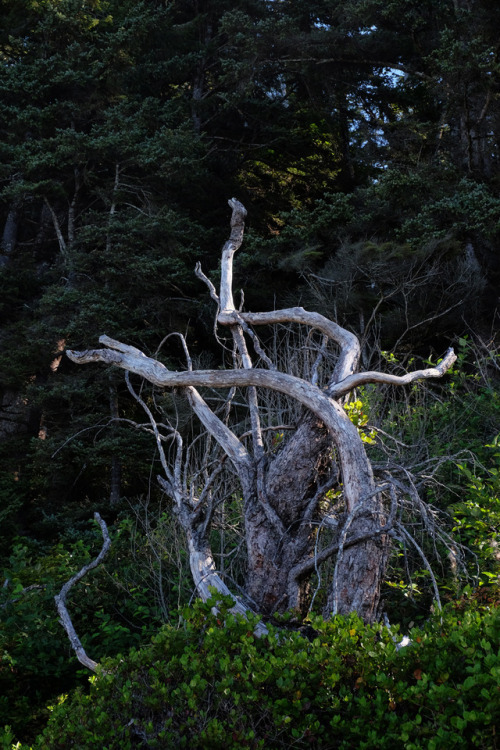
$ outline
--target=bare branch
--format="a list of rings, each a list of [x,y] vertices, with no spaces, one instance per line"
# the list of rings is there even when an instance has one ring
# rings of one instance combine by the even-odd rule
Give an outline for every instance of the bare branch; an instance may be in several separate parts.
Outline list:
[[[213,436],[218,443],[231,460],[243,481],[244,475],[247,475],[250,470],[250,455],[242,443],[230,429],[226,425],[210,408],[195,388],[187,387],[185,392],[189,402],[195,413],[205,427]]]
[[[416,324],[408,325],[406,329],[400,337],[398,338],[393,347],[393,350],[396,351],[400,343],[407,333],[412,330],[426,324],[426,323],[433,322],[437,319],[447,314],[452,310],[462,305],[464,301],[462,298],[458,302],[450,306],[446,309],[442,311],[433,314],[427,318],[423,320],[419,320]]]
[[[314,495],[308,503],[302,517],[302,522],[305,523],[309,522],[312,518],[315,510],[319,501],[334,485],[338,480],[338,476],[337,472],[332,472],[325,483],[317,489]]]
[[[273,362],[266,354],[263,350],[261,346],[258,338],[256,335],[243,319],[240,313],[235,313],[239,324],[243,330],[252,340],[253,346],[255,351],[262,360],[267,365],[270,370],[275,370],[277,369]]]
[[[240,202],[233,198],[228,202],[232,210],[230,237],[223,247],[221,265],[220,300],[221,309],[225,312],[233,313],[234,319],[223,324],[230,326],[232,336],[238,351],[242,359],[243,367],[247,370],[253,367],[252,361],[247,348],[241,324],[241,320],[234,304],[232,289],[233,265],[233,256],[242,244],[244,231],[244,224],[247,212],[245,208]],[[263,454],[263,442],[261,430],[257,392],[255,388],[249,388],[249,402],[251,423],[253,436],[255,456],[259,462]],[[216,318],[219,322],[220,315]]]
[[[220,306],[222,311],[227,311],[231,312],[235,311],[232,290],[233,266],[232,260],[235,253],[242,244],[245,224],[244,224],[247,212],[244,206],[237,199],[233,198],[227,201],[232,210],[230,237],[224,246],[222,252],[221,273],[220,296]]]
[[[58,240],[59,248],[61,252],[62,256],[67,257],[68,253],[68,248],[65,240],[63,236],[59,221],[55,212],[52,206],[46,197],[44,197],[44,202],[50,212],[53,224],[56,234]]]
[[[322,343],[311,371],[311,383],[314,385],[318,385],[318,378],[319,368],[325,354],[328,341],[328,337],[324,334],[322,338]]]
[[[416,371],[400,376],[373,371],[369,371],[362,373],[357,373],[347,377],[330,388],[330,395],[334,398],[338,398],[357,387],[370,383],[376,383],[396,385],[406,385],[417,380],[443,377],[457,359],[453,349],[449,347],[442,361],[435,367]]]
[[[295,430],[296,426],[292,425],[281,424],[277,425],[268,426],[261,429],[263,433],[268,432],[278,432],[286,430]],[[240,440],[249,437],[251,437],[252,433],[250,430],[240,435]]]
[[[209,291],[210,296],[217,305],[219,309],[220,306],[220,301],[216,291],[215,287],[208,277],[203,273],[200,262],[197,262],[195,268],[195,274],[199,279],[205,283]]]
[[[231,592],[218,573],[210,551],[205,545],[198,540],[197,535],[188,534],[188,546],[191,570],[197,592],[205,602],[213,596],[213,589],[224,596],[228,596],[232,598],[234,602],[231,612],[246,617],[248,611],[252,611],[250,607],[246,606]],[[258,622],[254,632],[256,636],[260,637],[268,634],[268,629],[262,622]]]
[[[306,311],[301,307],[294,307],[280,310],[261,313],[240,313],[241,318],[250,325],[271,325],[292,322],[307,325],[318,330],[340,346],[341,352],[336,366],[332,375],[331,382],[335,383],[344,379],[356,371],[359,363],[360,347],[357,337],[353,334],[319,313]],[[229,313],[222,309],[218,317],[219,323],[227,325],[237,322],[233,312]]]
[[[186,340],[183,334],[177,332],[173,332],[164,337],[160,343],[154,355],[157,356],[165,342],[171,337],[174,336],[180,338],[186,359],[187,367],[188,370],[192,370],[192,360],[188,349]]]
[[[100,361],[119,366],[128,371],[139,375],[155,385],[164,387],[175,383],[165,382],[165,377],[169,380],[174,373],[170,371],[161,363],[148,357],[135,347],[127,345],[105,336],[101,336],[99,341],[109,347],[107,350],[88,350],[84,352],[74,352],[67,349],[67,354],[70,359],[78,364],[84,364],[88,362]],[[211,410],[195,388],[189,388],[195,383],[179,382],[174,385],[185,387],[185,392],[193,409],[202,423],[214,436],[236,466],[240,468],[248,468],[249,457],[245,448],[231,431]],[[203,385],[224,386],[215,377],[196,384]],[[196,376],[196,372],[188,371],[183,374]]]
[[[72,647],[80,663],[92,670],[96,671],[98,664],[88,657],[76,633],[70,616],[66,606],[66,600],[71,588],[77,583],[91,570],[97,567],[103,560],[109,550],[111,543],[106,523],[96,511],[94,518],[100,525],[103,538],[103,545],[99,554],[93,561],[82,567],[80,571],[64,584],[59,594],[54,597],[61,622],[67,633]]]
[[[47,587],[44,585],[36,584],[32,584],[22,589],[19,593],[22,595],[31,591],[38,590],[42,590]],[[9,600],[0,605],[0,609],[4,609],[10,605],[15,603],[21,599],[21,595]],[[8,577],[4,582],[2,588],[7,589],[9,582]]]
[[[225,467],[221,461],[207,479],[207,480],[198,499],[195,511],[192,516],[192,522],[196,522],[199,518],[204,517],[201,527],[201,534],[206,535],[209,526],[211,522],[216,505],[213,500],[213,496],[212,487],[216,479]]]
[[[175,491],[175,487],[176,483],[168,465],[162,443],[161,436],[158,429],[158,425],[151,411],[142,398],[134,389],[130,381],[129,373],[126,371],[125,378],[127,387],[132,396],[141,406],[149,418],[152,430],[155,437],[158,450],[160,457],[161,464],[171,488],[172,499],[179,503],[180,499],[179,495]],[[182,448],[182,439],[179,433],[174,431],[177,444],[178,454]]]
[[[104,429],[110,425],[115,421],[118,421],[111,417],[106,423],[100,422],[91,426],[82,429],[72,435],[66,440],[51,454],[50,458],[52,459],[68,444],[73,440],[78,437],[82,434],[91,430]],[[130,420],[119,420],[129,422],[138,428],[141,425],[137,425]]]
[[[442,609],[442,607],[437,584],[432,568],[425,554],[414,538],[402,524],[398,523],[396,525],[399,532],[411,542],[419,554],[431,578],[436,602],[439,609]]]
[[[350,510],[358,503],[359,487],[372,487],[373,478],[370,465],[356,429],[341,406],[318,388],[299,378],[284,373],[256,368],[240,370],[201,370],[190,372],[172,372],[160,363],[147,357],[134,347],[130,347],[103,335],[99,340],[111,349],[89,350],[82,352],[67,351],[68,357],[77,364],[99,361],[115,365],[140,375],[160,387],[207,386],[211,387],[258,386],[278,391],[290,396],[317,415],[331,432],[338,449],[342,465],[346,498]],[[224,425],[220,423],[237,443],[243,457],[246,453],[244,447]],[[216,435],[216,439],[226,451],[226,447]],[[212,419],[218,419],[211,411]],[[246,457],[239,460],[246,462]],[[196,412],[201,420],[200,413]]]
[[[316,566],[321,564],[338,552],[341,548],[345,549],[375,538],[380,535],[389,531],[393,528],[393,523],[387,523],[382,526],[369,532],[350,539],[346,539],[342,545],[339,543],[334,543],[317,554],[317,556],[311,557],[295,566],[290,572],[290,579],[297,580],[309,574],[314,570]]]

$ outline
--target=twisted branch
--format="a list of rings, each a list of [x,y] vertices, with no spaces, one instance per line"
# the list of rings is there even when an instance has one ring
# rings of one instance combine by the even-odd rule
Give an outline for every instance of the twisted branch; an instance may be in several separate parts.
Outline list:
[[[94,518],[100,525],[104,542],[101,550],[99,554],[93,561],[82,567],[80,571],[64,584],[59,594],[54,597],[59,615],[61,619],[61,623],[66,631],[73,649],[80,663],[95,672],[97,668],[98,664],[89,657],[87,655],[77,635],[66,605],[66,599],[72,587],[77,583],[91,570],[97,567],[103,560],[109,550],[111,543],[106,523],[96,511]]]

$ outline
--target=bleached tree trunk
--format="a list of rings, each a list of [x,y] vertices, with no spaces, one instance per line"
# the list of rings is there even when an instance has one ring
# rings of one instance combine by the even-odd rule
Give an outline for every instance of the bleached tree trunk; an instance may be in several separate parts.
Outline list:
[[[360,347],[355,335],[317,313],[308,312],[299,307],[263,313],[237,312],[232,295],[233,258],[243,239],[246,210],[236,199],[232,200],[231,234],[222,251],[220,294],[197,265],[196,274],[205,282],[218,309],[216,323],[227,328],[232,338],[235,368],[224,370],[193,370],[186,343],[181,336],[186,355],[187,371],[174,372],[130,346],[101,335],[100,341],[106,348],[66,354],[76,363],[105,362],[140,376],[158,388],[180,388],[196,416],[227,458],[239,480],[242,497],[247,559],[246,598],[235,597],[235,611],[244,612],[251,602],[254,609],[266,616],[291,608],[303,611],[308,607],[308,583],[327,559],[336,560],[326,605],[326,614],[356,612],[367,621],[375,620],[390,548],[390,534],[395,512],[395,492],[391,484],[377,485],[360,434],[342,405],[350,390],[366,383],[379,382],[400,385],[422,378],[441,377],[456,359],[451,349],[439,366],[398,377],[376,372],[359,373]],[[199,595],[206,599],[212,586],[224,595],[230,591],[216,570],[208,534],[219,499],[216,489],[223,462],[207,463],[203,487],[191,482],[182,466],[190,450],[174,426],[160,425],[127,378],[129,389],[145,410],[160,454],[164,473],[159,482],[172,499],[173,508],[185,532],[193,576]],[[309,379],[279,371],[262,346],[254,330],[260,325],[297,324],[319,332],[323,342]],[[262,389],[269,389],[297,401],[305,411],[296,430],[275,453],[266,449],[259,398]],[[247,395],[251,446],[211,410],[197,388],[243,388]],[[319,387],[317,373],[327,344],[336,348],[337,359],[329,380]],[[318,547],[319,529],[325,525],[331,530],[331,542],[324,550]],[[174,460],[169,463],[162,446],[167,438],[176,445]],[[328,500],[327,492],[334,487],[339,498],[336,506]],[[259,357],[259,367],[255,367],[250,350]]]

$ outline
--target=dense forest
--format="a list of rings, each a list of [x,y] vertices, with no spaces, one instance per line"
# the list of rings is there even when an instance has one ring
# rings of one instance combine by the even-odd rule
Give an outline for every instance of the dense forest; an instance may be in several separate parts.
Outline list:
[[[498,342],[500,271],[500,4],[489,0],[2,0],[0,20],[0,748],[245,747],[406,748],[497,747],[499,727],[500,361]],[[205,406],[244,451],[259,431],[262,439],[253,455],[261,514],[274,529],[268,568],[261,580],[270,585],[271,568],[309,564],[296,596],[259,591],[248,535],[253,518],[229,448],[215,444],[196,398],[182,384],[168,390],[117,367],[77,363],[64,353],[94,351],[102,334],[174,372],[246,370],[246,359],[297,378],[307,368],[315,389],[334,395],[390,505],[397,491],[399,533],[362,542],[383,560],[370,614],[354,604],[332,609],[331,579],[338,584],[341,556],[348,560],[349,486],[341,447],[311,413],[285,395],[244,381],[199,387]],[[187,508],[197,492],[211,510],[197,513],[219,573],[233,596],[249,602],[246,618],[234,612],[231,595],[198,602],[180,501],[176,507],[174,477],[182,459]],[[288,319],[255,335],[256,314],[297,308],[331,321],[359,342],[359,368],[393,375],[393,382],[362,380],[345,393],[327,375],[343,345]],[[103,550],[103,528],[111,541],[105,560],[73,587],[66,603],[83,648],[100,665],[90,683],[59,620],[53,596]],[[217,307],[225,276],[221,255],[240,204],[247,210],[234,262],[232,323],[225,329]],[[297,513],[272,473],[273,465],[300,485],[296,460],[304,433],[315,442]],[[393,385],[404,373],[439,370],[440,377]],[[306,517],[309,524],[299,555],[287,557]]]

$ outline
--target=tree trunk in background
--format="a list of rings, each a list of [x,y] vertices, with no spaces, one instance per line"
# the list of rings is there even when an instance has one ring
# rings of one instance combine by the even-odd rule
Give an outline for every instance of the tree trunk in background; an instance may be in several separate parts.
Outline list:
[[[1,251],[3,254],[0,258],[0,266],[5,265],[8,263],[16,245],[19,225],[20,207],[19,202],[14,202],[11,207],[7,215],[2,236],[1,245]]]

